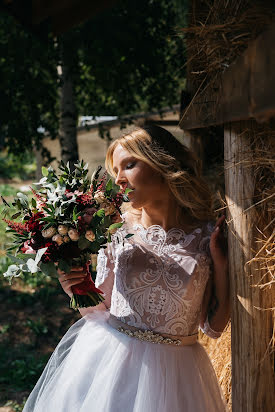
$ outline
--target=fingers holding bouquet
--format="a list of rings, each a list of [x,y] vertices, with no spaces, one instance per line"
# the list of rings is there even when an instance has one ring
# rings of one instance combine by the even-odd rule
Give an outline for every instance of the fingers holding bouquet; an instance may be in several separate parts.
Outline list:
[[[81,267],[72,267],[71,271],[69,273],[65,273],[65,272],[60,270],[59,268],[57,271],[58,275],[58,279],[62,288],[66,294],[70,296],[71,297],[73,296],[72,287],[73,286],[81,283],[87,276],[87,270]]]

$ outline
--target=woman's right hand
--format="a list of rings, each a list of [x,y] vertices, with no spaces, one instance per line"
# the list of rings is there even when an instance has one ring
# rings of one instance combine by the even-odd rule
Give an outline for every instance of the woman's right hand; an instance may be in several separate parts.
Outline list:
[[[87,274],[86,270],[81,267],[73,267],[70,273],[66,273],[58,269],[57,271],[58,273],[58,278],[62,288],[63,288],[64,292],[70,296],[68,297],[72,297],[73,294],[71,288],[74,285],[76,285],[82,282],[87,275]]]

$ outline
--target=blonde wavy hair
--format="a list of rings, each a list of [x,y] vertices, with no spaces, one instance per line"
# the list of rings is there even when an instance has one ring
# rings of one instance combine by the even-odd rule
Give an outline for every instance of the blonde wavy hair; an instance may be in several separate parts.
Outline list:
[[[183,145],[167,130],[155,125],[151,125],[146,127],[137,129],[130,133],[124,135],[112,142],[107,151],[105,163],[105,167],[111,176],[116,177],[116,174],[113,169],[113,154],[115,149],[119,144],[136,158],[142,160],[162,175],[175,198],[179,206],[179,210],[177,214],[177,220],[187,215],[193,220],[202,222],[214,219],[212,203],[212,195],[208,187],[201,174],[202,170],[200,161],[193,152]]]

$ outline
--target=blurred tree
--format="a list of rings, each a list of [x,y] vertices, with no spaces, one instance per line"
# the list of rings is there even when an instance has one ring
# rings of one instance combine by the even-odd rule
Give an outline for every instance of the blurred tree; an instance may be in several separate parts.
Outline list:
[[[0,132],[9,151],[15,153],[31,148],[35,143],[38,148],[44,133],[42,128],[53,138],[59,135],[62,149],[62,159],[73,163],[77,158],[76,128],[78,115],[115,115],[120,116],[142,110],[151,110],[174,104],[179,101],[179,90],[184,74],[183,64],[184,56],[183,44],[176,32],[177,26],[183,27],[184,21],[184,10],[180,1],[176,0],[121,0],[117,5],[56,39],[49,34],[46,41],[42,42],[36,37],[22,28],[10,16],[0,15],[0,74],[1,78],[0,95]]]
[[[52,36],[45,37],[44,43],[17,23],[11,16],[1,13],[0,18],[0,132],[1,148],[6,147],[10,153],[21,155],[28,149],[32,149],[34,144],[39,145],[44,133],[43,128],[52,136],[56,136],[56,129],[58,125],[58,95],[57,91],[58,77],[56,67],[57,55]]]

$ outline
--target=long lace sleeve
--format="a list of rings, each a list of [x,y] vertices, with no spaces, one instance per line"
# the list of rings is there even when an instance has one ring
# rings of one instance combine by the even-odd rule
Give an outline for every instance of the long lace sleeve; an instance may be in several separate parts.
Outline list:
[[[208,318],[208,316],[207,316],[205,321],[203,325],[203,327],[201,327],[201,329],[203,332],[205,334],[210,337],[210,338],[215,339],[219,338],[222,334],[222,332],[218,332],[213,330],[210,326]]]
[[[104,299],[105,297],[104,303],[107,308],[109,308],[111,304],[111,298],[114,280],[114,271],[113,273],[114,265],[114,259],[112,250],[112,246],[109,242],[104,250],[103,248],[99,250],[99,253],[97,259],[97,274],[95,282],[95,286],[102,290],[104,293]]]
[[[114,265],[111,251],[112,249],[109,243],[106,249],[100,249],[97,259],[97,273],[95,281],[95,286],[99,288],[103,293],[105,300],[97,305],[92,307],[84,308],[79,308],[79,311],[82,316],[92,313],[95,311],[105,311],[109,309],[111,304],[111,298],[114,280],[114,276],[113,269]]]
[[[208,315],[209,317],[209,309],[212,304],[213,306],[213,264],[212,260],[209,246],[211,234],[214,229],[215,223],[209,221],[205,228],[205,234],[202,239],[200,243],[200,250],[205,252],[211,260],[210,267],[209,278],[206,286],[203,300],[202,305],[202,311],[201,316],[203,320],[199,328],[208,336],[213,339],[217,339],[221,336],[222,332],[215,331],[210,327],[209,320]]]

